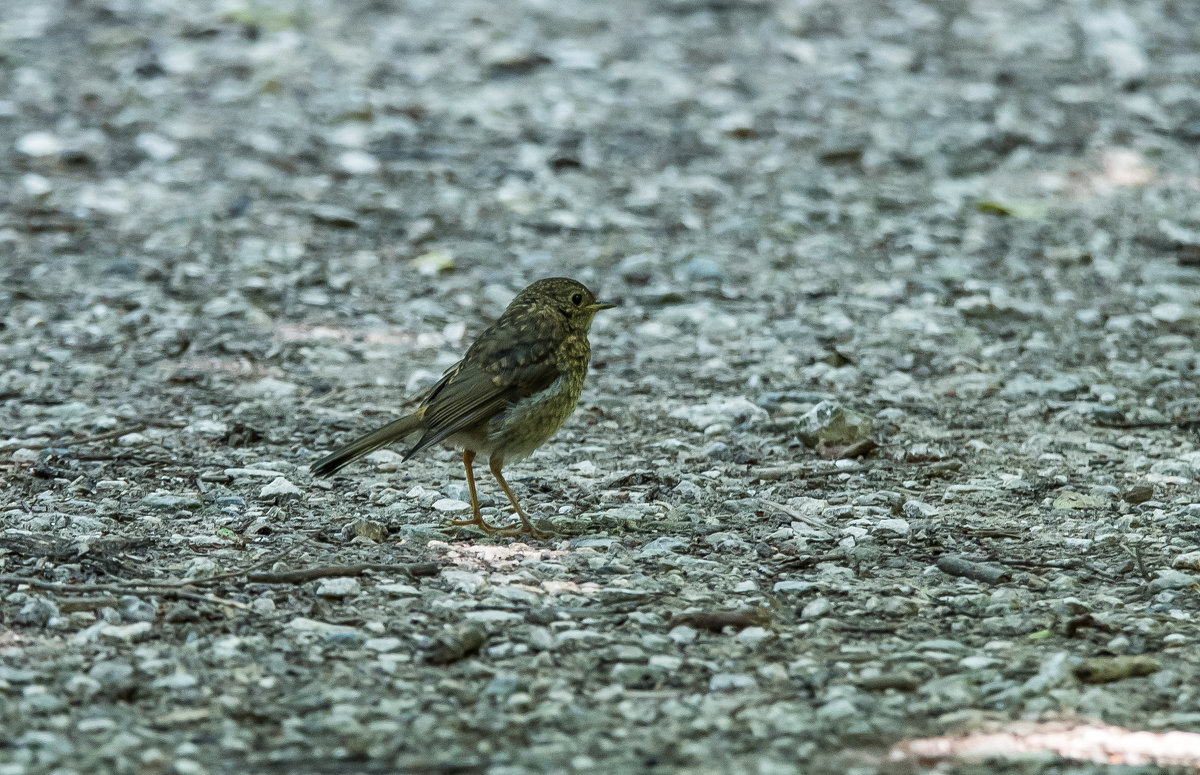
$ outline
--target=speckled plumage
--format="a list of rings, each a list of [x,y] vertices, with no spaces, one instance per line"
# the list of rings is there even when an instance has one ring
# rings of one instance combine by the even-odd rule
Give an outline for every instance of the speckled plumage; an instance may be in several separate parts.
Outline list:
[[[593,294],[584,285],[567,278],[550,278],[536,281],[518,294],[495,323],[482,332],[463,357],[431,388],[416,411],[338,449],[312,466],[316,475],[330,475],[352,461],[386,445],[420,433],[414,445],[405,452],[404,459],[437,442],[446,441],[462,448],[475,518],[466,522],[491,530],[480,516],[471,463],[477,455],[488,457],[490,469],[508,495],[526,531],[535,532],[500,473],[503,463],[525,457],[552,436],[576,407],[590,361],[589,328],[596,312],[613,305],[597,303]]]

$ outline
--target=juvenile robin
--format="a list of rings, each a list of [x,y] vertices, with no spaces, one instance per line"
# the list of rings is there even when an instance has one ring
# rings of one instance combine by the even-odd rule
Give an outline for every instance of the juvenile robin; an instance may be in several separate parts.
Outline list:
[[[553,435],[577,405],[588,368],[590,347],[587,334],[596,312],[616,305],[597,302],[589,288],[569,278],[548,278],[534,282],[516,296],[497,321],[481,333],[460,361],[449,368],[426,395],[417,410],[345,445],[313,464],[310,471],[319,476],[331,475],[353,461],[391,443],[415,436],[417,441],[403,453],[404,461],[434,443],[447,442],[461,449],[474,518],[450,524],[476,526],[489,533],[515,534],[520,532],[537,533],[502,474],[503,464],[526,457]],[[486,456],[490,468],[522,523],[497,529],[481,517],[472,463],[478,455]]]

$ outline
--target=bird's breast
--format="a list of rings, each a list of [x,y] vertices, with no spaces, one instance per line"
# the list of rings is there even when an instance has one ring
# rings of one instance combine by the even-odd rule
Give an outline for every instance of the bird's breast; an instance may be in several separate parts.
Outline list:
[[[495,417],[488,425],[488,440],[491,456],[500,455],[505,460],[513,460],[525,457],[552,436],[575,408],[581,393],[583,380],[564,372],[546,388],[517,402]]]

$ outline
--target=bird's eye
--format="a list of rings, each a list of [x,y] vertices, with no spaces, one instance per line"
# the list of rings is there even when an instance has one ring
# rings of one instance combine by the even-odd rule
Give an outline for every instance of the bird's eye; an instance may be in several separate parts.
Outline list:
[[[576,293],[571,296],[571,302],[576,306],[580,306],[583,302],[583,295],[580,293]]]

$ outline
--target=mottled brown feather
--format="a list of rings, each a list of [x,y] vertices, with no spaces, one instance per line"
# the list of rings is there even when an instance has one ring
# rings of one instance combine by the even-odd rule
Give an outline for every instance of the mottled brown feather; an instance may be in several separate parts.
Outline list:
[[[567,335],[565,318],[551,308],[535,303],[520,304],[515,301],[496,322],[484,331],[468,350],[464,358],[452,367],[432,389],[422,404],[425,432],[414,446],[405,453],[405,459],[433,444],[486,423],[509,406],[547,388],[561,373],[555,356],[557,347]]]

